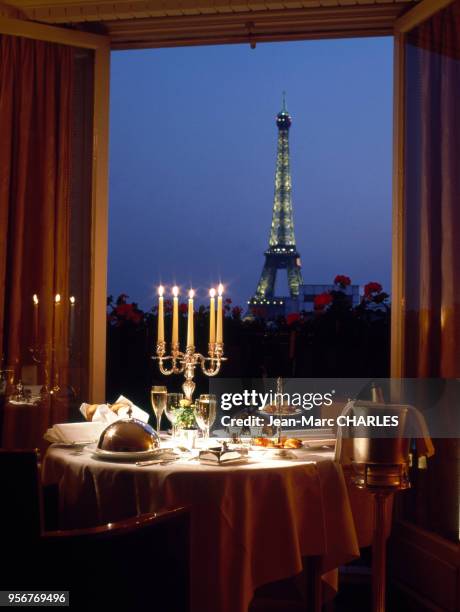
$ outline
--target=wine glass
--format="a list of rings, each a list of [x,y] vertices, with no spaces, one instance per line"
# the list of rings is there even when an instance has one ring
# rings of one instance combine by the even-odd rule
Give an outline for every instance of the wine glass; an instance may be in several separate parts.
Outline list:
[[[215,421],[216,415],[216,396],[209,394],[201,394],[197,403],[196,412],[196,421],[199,427],[203,432],[203,436],[205,440],[205,446],[208,447],[210,429]]]
[[[184,397],[184,393],[168,393],[165,411],[166,416],[170,422],[172,427],[172,437],[174,441],[176,437],[176,422],[177,416],[176,409],[180,407],[180,402]]]
[[[157,432],[160,436],[161,422],[161,418],[166,406],[167,398],[167,388],[164,386],[151,386],[151,403],[157,422]]]

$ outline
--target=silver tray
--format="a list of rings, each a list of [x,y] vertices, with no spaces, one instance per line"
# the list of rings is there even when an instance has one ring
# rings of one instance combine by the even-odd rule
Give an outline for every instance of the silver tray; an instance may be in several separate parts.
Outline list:
[[[286,418],[291,417],[295,415],[301,414],[303,412],[302,408],[298,407],[285,407],[285,410],[281,410],[281,412],[278,412],[270,410],[266,410],[264,409],[258,411],[265,415],[281,418]],[[267,407],[271,409],[271,406]]]

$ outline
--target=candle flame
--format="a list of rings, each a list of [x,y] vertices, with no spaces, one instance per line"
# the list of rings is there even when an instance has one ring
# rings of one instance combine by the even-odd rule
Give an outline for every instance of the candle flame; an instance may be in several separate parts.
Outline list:
[[[216,292],[215,288],[211,288],[209,293],[211,298],[214,298],[216,294]]]
[[[222,296],[222,295],[224,291],[224,287],[222,283],[221,282],[218,286],[218,295],[221,296]]]
[[[179,288],[176,286],[175,285],[172,289],[173,296],[176,297],[178,296],[179,292]]]
[[[58,304],[60,303],[61,299],[61,298],[60,294],[56,294],[55,297],[55,303]]]
[[[33,303],[36,305],[38,305],[39,301],[39,299],[37,295],[38,294],[33,294]]]
[[[76,300],[74,296],[70,296],[69,299],[69,300],[72,306],[73,305],[74,305],[76,301]]]
[[[193,289],[190,289],[189,294],[189,298],[192,299],[194,298],[195,293]]]
[[[164,288],[161,284],[158,288],[158,294],[161,298],[163,296],[164,292]]]

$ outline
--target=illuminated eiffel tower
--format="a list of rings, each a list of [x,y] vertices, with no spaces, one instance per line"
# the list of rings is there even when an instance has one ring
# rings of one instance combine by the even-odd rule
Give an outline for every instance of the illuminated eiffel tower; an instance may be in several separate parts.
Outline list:
[[[265,253],[265,262],[255,294],[249,301],[250,306],[283,304],[283,297],[275,297],[275,286],[278,270],[287,269],[287,274],[290,297],[298,297],[300,284],[303,284],[301,269],[300,256],[297,250],[294,233],[293,210],[291,196],[291,184],[289,142],[289,131],[292,121],[286,107],[285,95],[283,92],[283,103],[282,110],[276,115],[276,123],[278,130],[277,159],[276,163],[275,186],[272,221],[269,240],[269,246]]]

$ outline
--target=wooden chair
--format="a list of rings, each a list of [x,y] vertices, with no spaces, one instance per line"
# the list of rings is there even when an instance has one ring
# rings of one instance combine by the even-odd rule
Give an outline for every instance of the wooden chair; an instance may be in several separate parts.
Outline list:
[[[70,592],[70,606],[77,610],[93,609],[99,605],[132,611],[185,612],[189,611],[190,514],[188,509],[180,508],[155,514],[146,514],[88,529],[64,531],[44,531],[42,491],[37,451],[8,451],[0,449],[0,546],[4,568],[0,580],[2,589],[33,590],[66,590]]]

